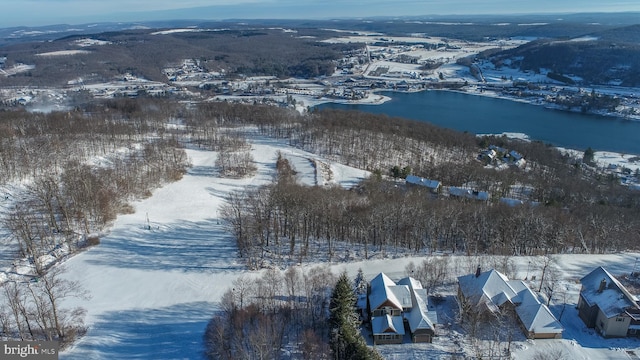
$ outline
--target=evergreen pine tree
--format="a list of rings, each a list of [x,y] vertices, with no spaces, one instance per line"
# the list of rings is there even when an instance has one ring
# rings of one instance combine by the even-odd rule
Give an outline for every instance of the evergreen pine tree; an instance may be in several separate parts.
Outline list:
[[[590,147],[588,147],[585,151],[583,157],[583,162],[587,164],[592,164],[594,161],[594,157],[595,153],[593,149]]]
[[[353,286],[345,271],[340,276],[336,284],[331,297],[330,306],[330,316],[329,320],[330,328],[330,345],[333,352],[333,358],[337,360],[375,360],[382,359],[380,355],[376,351],[371,349],[366,346],[366,342],[360,334],[358,317],[355,311],[356,297],[353,290]]]
[[[363,271],[360,267],[354,281],[354,291],[357,296],[360,295],[365,295],[367,292],[367,282],[365,278],[364,277]]]

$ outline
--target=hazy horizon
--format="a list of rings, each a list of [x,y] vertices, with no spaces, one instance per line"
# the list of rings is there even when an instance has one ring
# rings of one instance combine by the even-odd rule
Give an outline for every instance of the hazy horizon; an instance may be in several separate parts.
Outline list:
[[[329,0],[321,2],[314,0],[187,0],[178,2],[170,0],[139,0],[135,1],[119,0],[0,0],[3,10],[0,16],[0,27],[27,26],[38,26],[60,24],[84,24],[94,22],[123,22],[190,19],[205,20],[246,19],[312,19],[353,18],[385,16],[474,15],[494,15],[559,14],[605,12],[640,12],[640,2],[633,0],[610,1],[606,3],[592,0],[568,0],[561,2],[549,0],[540,0],[534,4],[530,2],[503,0],[478,1],[468,0],[435,0],[429,1],[407,0],[390,1],[384,0],[359,1],[353,0]]]

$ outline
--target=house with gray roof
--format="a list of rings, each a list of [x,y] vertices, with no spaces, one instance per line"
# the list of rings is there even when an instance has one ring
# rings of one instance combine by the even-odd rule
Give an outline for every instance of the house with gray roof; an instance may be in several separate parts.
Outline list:
[[[604,268],[600,266],[585,276],[580,281],[582,285],[578,303],[578,314],[588,328],[594,328],[604,337],[615,337],[640,336],[640,308],[637,297],[631,294],[624,285],[620,282]]]
[[[450,186],[448,189],[449,196],[460,198],[464,198],[476,200],[487,201],[490,199],[490,195],[488,192],[475,190],[468,188]]]
[[[413,185],[425,187],[434,193],[438,193],[441,187],[440,181],[427,179],[418,176],[412,175],[408,175],[405,180],[407,185]]]
[[[458,296],[462,306],[467,311],[471,311],[489,314],[497,314],[513,310],[520,326],[527,337],[532,339],[561,338],[563,330],[562,326],[545,304],[541,303],[539,299],[523,281],[517,280],[510,280],[503,274],[493,269],[482,273],[479,266],[476,273],[458,277]]]

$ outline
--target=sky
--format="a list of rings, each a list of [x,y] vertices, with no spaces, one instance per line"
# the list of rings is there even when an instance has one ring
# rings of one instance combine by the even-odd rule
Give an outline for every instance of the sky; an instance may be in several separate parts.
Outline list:
[[[135,21],[181,19],[222,20],[232,18],[240,19],[263,18],[288,18],[309,19],[350,18],[383,16],[505,14],[523,14],[640,11],[640,0],[536,0],[441,0],[318,0],[109,0],[0,0],[0,27],[49,25],[56,24],[80,24],[105,21]]]

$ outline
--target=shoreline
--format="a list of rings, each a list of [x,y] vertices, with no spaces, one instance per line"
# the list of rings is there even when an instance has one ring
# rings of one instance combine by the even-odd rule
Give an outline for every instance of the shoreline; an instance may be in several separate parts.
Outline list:
[[[470,95],[481,96],[523,103],[535,106],[541,106],[550,110],[567,112],[580,113],[579,111],[574,111],[552,106],[547,103],[534,101],[513,97],[504,96],[491,91],[480,92],[478,91],[463,91],[451,89],[423,89],[412,91],[386,90],[373,90],[372,93],[378,96],[377,100],[371,101],[371,96],[368,97],[368,101],[354,100],[337,101],[333,99],[324,99],[314,102],[313,107],[321,104],[328,103],[362,105],[379,105],[392,100],[392,97],[378,94],[380,92],[412,93],[426,91],[448,91]],[[595,163],[600,167],[614,171],[618,169],[627,168],[633,171],[640,170],[640,154],[618,152],[605,150],[601,151],[595,150],[594,155]],[[476,136],[489,135],[506,136],[511,139],[517,139],[525,141],[530,141],[535,140],[525,133],[504,132],[493,134],[476,134]],[[553,146],[558,150],[571,156],[577,159],[581,159],[585,150],[574,149],[558,146]],[[603,116],[624,121],[640,121],[640,117],[633,119],[625,118],[615,114],[607,113],[606,114],[589,112],[583,115],[588,115]],[[640,187],[637,183],[631,183],[630,186]]]
[[[346,100],[323,98],[311,101],[307,98],[303,100],[309,101],[311,107],[327,103],[362,105],[379,105],[392,100],[392,97],[378,94],[382,92],[411,93],[415,93],[427,91],[446,91],[505,100],[517,102],[542,107],[551,110],[588,115],[600,116],[614,118],[619,120],[628,121],[640,122],[640,115],[630,116],[626,116],[621,114],[609,112],[599,112],[589,111],[584,113],[576,109],[566,109],[561,106],[546,102],[540,99],[530,100],[523,98],[502,95],[490,90],[480,91],[472,89],[459,90],[453,89],[428,89],[408,90],[410,91],[387,89],[375,89],[371,91],[371,95],[364,99],[358,100]],[[372,95],[378,96],[377,100],[371,100]]]

